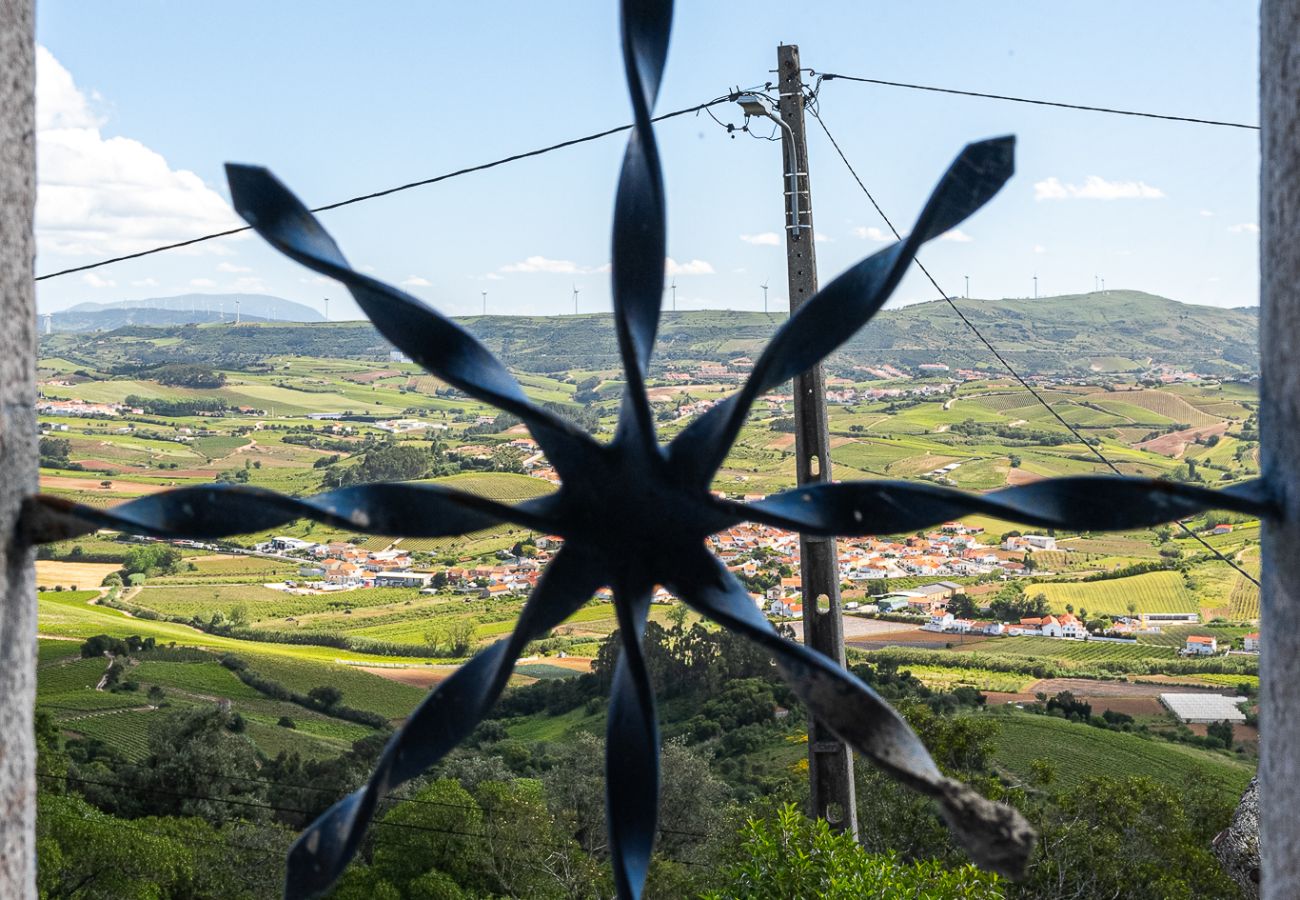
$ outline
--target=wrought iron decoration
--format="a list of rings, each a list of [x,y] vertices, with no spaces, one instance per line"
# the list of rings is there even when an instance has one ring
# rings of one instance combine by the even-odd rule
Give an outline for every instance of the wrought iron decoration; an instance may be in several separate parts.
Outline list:
[[[634,119],[615,199],[612,256],[614,319],[626,379],[616,436],[605,445],[560,416],[531,403],[506,368],[467,332],[411,296],[351,268],[334,241],[300,201],[265,168],[229,164],[227,175],[237,211],[270,244],[304,266],[342,282],[382,334],[436,377],[523,420],[563,480],[551,496],[509,506],[434,485],[373,483],[299,499],[248,486],[202,485],[154,494],[103,511],[40,494],[25,511],[30,540],[47,543],[106,527],[162,538],[211,538],[268,529],[301,517],[368,533],[425,537],[459,535],[506,521],[564,537],[565,543],[526,602],[511,636],[478,653],[426,698],[388,745],[367,784],[335,805],[304,831],[289,853],[285,894],[292,898],[317,896],[333,884],[356,852],[378,801],[392,789],[425,771],[467,736],[499,697],[524,646],[564,621],[602,586],[612,586],[622,646],[609,701],[607,739],[607,817],[613,868],[620,897],[639,898],[647,874],[657,822],[659,741],[652,691],[640,645],[653,589],[661,583],[695,610],[767,648],[802,701],[851,746],[903,783],[935,799],[956,838],[979,864],[1014,878],[1032,850],[1033,831],[1019,814],[942,775],[907,723],[869,687],[822,655],[778,636],[736,579],[706,548],[706,537],[747,519],[816,536],[910,532],[967,514],[982,513],[1035,525],[1103,530],[1154,525],[1213,507],[1265,514],[1273,505],[1259,481],[1217,492],[1163,481],[1109,477],[1069,477],[976,495],[927,484],[885,481],[820,484],[745,504],[714,497],[709,486],[757,397],[815,365],[856,333],[885,302],[922,243],[958,225],[993,196],[1013,172],[1013,138],[999,138],[968,145],[943,175],[907,238],[854,265],[793,313],[761,356],[743,389],[696,420],[665,447],[658,442],[644,385],[664,291],[665,205],[659,158],[650,119],[666,57],[672,3],[624,0],[620,26]]]

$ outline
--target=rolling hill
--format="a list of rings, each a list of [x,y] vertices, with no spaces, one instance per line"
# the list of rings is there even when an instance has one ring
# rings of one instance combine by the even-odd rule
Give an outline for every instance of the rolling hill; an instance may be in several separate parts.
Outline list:
[[[1029,300],[962,300],[962,310],[1012,363],[1028,374],[1136,372],[1162,364],[1214,375],[1248,375],[1258,370],[1257,310],[1195,306],[1140,292],[1114,291]],[[366,322],[324,323],[307,324],[253,323],[242,329],[236,342],[227,325],[144,327],[136,324],[101,334],[88,345],[84,335],[43,336],[42,356],[155,364],[178,360],[207,362],[233,368],[281,355],[386,359],[391,346]],[[936,301],[882,312],[829,360],[830,369],[848,374],[855,366],[891,364],[906,367],[939,362],[954,367],[997,369],[997,364],[944,302]],[[486,316],[459,320],[515,369],[534,372],[613,369],[618,366],[617,347],[609,313],[558,317]],[[664,312],[654,359],[658,365],[683,361],[722,361],[759,354],[785,315],[731,311]]]

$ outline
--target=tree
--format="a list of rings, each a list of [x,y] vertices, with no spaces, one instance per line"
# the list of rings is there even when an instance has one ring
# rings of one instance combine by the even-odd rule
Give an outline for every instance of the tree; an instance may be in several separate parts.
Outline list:
[[[343,696],[342,692],[339,688],[327,685],[311,688],[308,693],[308,698],[321,708],[326,710],[334,708],[342,702]]]
[[[148,740],[149,754],[140,764],[116,774],[121,787],[87,789],[88,796],[99,806],[125,816],[160,815],[198,816],[211,823],[220,823],[240,818],[252,821],[268,819],[268,812],[259,805],[265,787],[259,780],[260,759],[258,750],[247,737],[233,733],[234,715],[226,708],[211,706],[180,711],[163,718],[150,731]]]
[[[946,610],[958,618],[969,618],[978,614],[978,608],[973,600],[966,593],[956,593],[950,600]]]
[[[1226,749],[1231,749],[1233,745],[1234,735],[1234,730],[1233,725],[1230,721],[1224,720],[1223,721],[1212,723],[1207,726],[1207,737],[1217,741],[1220,745]]]
[[[718,872],[722,887],[705,895],[708,900],[785,900],[796,897],[814,897],[835,900],[867,898],[924,897],[933,900],[993,900],[1006,896],[996,875],[983,872],[969,864],[950,871],[936,861],[906,862],[893,853],[870,854],[849,835],[832,832],[825,820],[811,820],[799,813],[793,804],[785,804],[770,818],[748,820],[742,828],[740,845]]]
[[[147,576],[173,574],[179,567],[182,557],[178,548],[162,543],[149,543],[151,544],[133,546],[124,554],[123,571],[129,576],[136,574]]]

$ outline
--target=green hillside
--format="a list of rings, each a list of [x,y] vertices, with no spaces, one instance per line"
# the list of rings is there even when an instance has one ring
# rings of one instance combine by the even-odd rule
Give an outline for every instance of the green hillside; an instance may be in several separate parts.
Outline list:
[[[1119,290],[1039,299],[960,300],[963,311],[1010,360],[1033,373],[1135,371],[1160,363],[1219,374],[1257,371],[1257,316],[1253,309],[1225,309],[1185,304],[1142,292]],[[110,363],[210,362],[232,367],[282,355],[386,359],[390,347],[367,322],[305,324],[253,323],[240,326],[237,341],[232,340],[232,325],[220,324],[151,327],[135,325],[96,335],[57,333],[42,338],[41,356],[57,356],[98,369]],[[519,371],[613,370],[619,365],[615,335],[608,313],[557,317],[493,316],[467,318],[460,321]],[[939,361],[955,367],[990,366],[993,362],[947,305],[940,300],[882,312],[831,360],[832,369],[851,370],[853,366],[891,364],[904,367]],[[656,353],[658,365],[678,360],[722,361],[759,354],[785,315],[723,310],[663,313]]]
[[[1226,800],[1235,801],[1254,773],[1254,764],[1217,752],[1144,738],[1041,715],[1010,714],[998,717],[996,763],[1018,779],[1029,780],[1032,774],[1031,763],[1042,759],[1052,766],[1061,785],[1070,786],[1090,776],[1105,775],[1116,777],[1144,775],[1177,787],[1193,784],[1209,785],[1221,792]]]

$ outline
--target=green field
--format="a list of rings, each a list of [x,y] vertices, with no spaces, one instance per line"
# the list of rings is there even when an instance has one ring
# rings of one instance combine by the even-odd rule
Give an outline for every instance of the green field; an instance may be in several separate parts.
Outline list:
[[[42,592],[38,598],[39,629],[42,636],[72,637],[83,640],[101,633],[120,638],[132,635],[155,638],[159,643],[195,647],[253,657],[285,658],[330,663],[342,661],[355,663],[382,662],[419,663],[417,659],[360,653],[322,646],[248,641],[208,634],[188,626],[175,623],[134,618],[120,611],[69,599],[70,593]]]
[[[1026,590],[1030,595],[1045,594],[1053,612],[1063,613],[1067,604],[1072,605],[1077,613],[1081,609],[1086,609],[1090,616],[1103,615],[1129,615],[1128,605],[1134,603],[1138,614],[1149,613],[1198,612],[1199,600],[1188,589],[1182,574],[1171,571],[1160,571],[1122,578],[1080,583],[1044,583],[1027,585]]]
[[[919,665],[906,665],[901,668],[911,673],[929,687],[939,690],[950,691],[958,687],[973,687],[983,691],[1018,693],[1024,691],[1037,680],[1032,676],[975,668],[948,668],[939,666]]]
[[[1000,726],[997,736],[996,764],[1020,780],[1031,780],[1033,761],[1044,760],[1053,766],[1058,783],[1069,787],[1091,776],[1147,776],[1179,788],[1192,784],[1206,785],[1222,793],[1225,799],[1235,803],[1254,773],[1252,764],[1221,753],[1109,731],[1048,716],[1015,713],[996,716]]]
[[[1128,644],[1094,641],[1065,640],[1043,637],[1021,636],[989,640],[968,648],[956,647],[954,652],[972,652],[1010,658],[1036,658],[1055,661],[1069,667],[1087,668],[1088,664],[1148,660],[1171,660],[1175,658],[1175,648],[1140,643]]]

